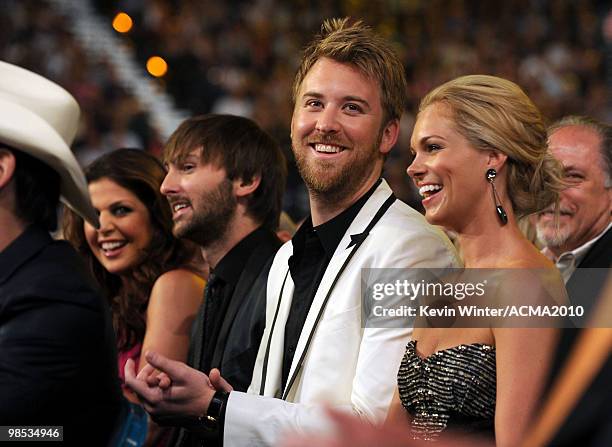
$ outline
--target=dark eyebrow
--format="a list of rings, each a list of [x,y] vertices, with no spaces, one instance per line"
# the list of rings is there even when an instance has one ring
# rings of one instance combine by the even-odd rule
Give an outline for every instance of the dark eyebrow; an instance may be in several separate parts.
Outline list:
[[[196,159],[195,161],[199,160],[201,155],[201,147],[197,147],[188,152],[180,152],[177,156],[170,160],[166,159],[166,165],[172,165],[176,166],[180,164],[184,163],[188,160]]]
[[[130,207],[133,205],[131,205],[124,200],[120,200],[110,204],[109,208],[121,207]]]
[[[171,166],[177,167],[181,165],[189,162],[191,163],[195,163],[199,160],[199,156],[195,154],[191,153],[187,153],[189,154],[182,155],[178,157],[173,160],[168,161],[166,164],[168,166],[173,165]],[[165,169],[168,170],[168,168]]]

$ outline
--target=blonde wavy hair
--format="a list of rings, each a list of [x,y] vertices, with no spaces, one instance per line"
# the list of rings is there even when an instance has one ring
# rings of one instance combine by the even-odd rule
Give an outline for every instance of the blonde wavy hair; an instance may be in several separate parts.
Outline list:
[[[507,155],[507,190],[515,215],[520,218],[544,209],[554,203],[558,205],[559,193],[565,186],[561,164],[551,155],[547,145],[547,130],[541,113],[529,98],[517,84],[502,78],[485,75],[469,75],[454,79],[434,89],[425,96],[419,106],[419,113],[431,104],[440,102],[450,106],[456,130],[468,140],[473,147],[483,150],[495,150]]]

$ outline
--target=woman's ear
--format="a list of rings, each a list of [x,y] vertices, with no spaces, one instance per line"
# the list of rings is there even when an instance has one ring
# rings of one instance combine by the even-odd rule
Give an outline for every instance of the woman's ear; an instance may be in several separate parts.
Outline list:
[[[16,163],[15,157],[13,153],[9,150],[0,148],[0,189],[4,188],[13,177],[15,171]]]
[[[488,152],[487,169],[493,168],[499,173],[504,166],[507,160],[508,156],[500,151],[492,150]]]
[[[239,178],[233,181],[234,187],[234,192],[238,198],[244,197],[254,192],[259,186],[261,182],[261,175],[254,175],[248,180],[244,180]]]

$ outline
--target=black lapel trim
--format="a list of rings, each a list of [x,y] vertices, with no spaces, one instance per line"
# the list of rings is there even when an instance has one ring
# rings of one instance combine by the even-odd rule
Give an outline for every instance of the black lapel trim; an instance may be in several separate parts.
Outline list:
[[[263,363],[262,374],[260,384],[260,390],[259,394],[263,396],[265,390],[265,386],[267,373],[267,369],[269,360],[269,356],[272,338],[274,331],[279,311],[284,289],[287,278],[289,274],[289,270],[288,268],[282,284],[277,305],[277,306],[270,331]]]
[[[361,244],[364,241],[368,234],[364,232],[358,234],[350,235],[351,238],[351,242],[349,244],[346,248],[347,249],[357,244]]]
[[[315,333],[324,311],[336,284],[354,255],[365,240],[374,226],[396,200],[396,196],[392,193],[387,200],[383,203],[366,228],[360,235],[359,241],[354,244],[353,249],[336,275],[320,308],[314,324],[301,355],[292,375],[288,381],[281,399],[285,400],[298,375]],[[282,297],[282,293],[279,298],[279,302]]]

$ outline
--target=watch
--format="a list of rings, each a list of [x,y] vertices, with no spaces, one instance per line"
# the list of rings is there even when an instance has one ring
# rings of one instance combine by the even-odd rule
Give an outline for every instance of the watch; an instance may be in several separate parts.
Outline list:
[[[230,393],[223,391],[216,391],[210,403],[206,414],[198,416],[173,416],[169,415],[152,417],[158,425],[165,426],[180,426],[192,432],[205,434],[206,433],[212,434],[222,428],[220,423],[223,419],[227,402]]]
[[[229,393],[224,391],[216,391],[209,405],[207,413],[203,418],[212,423],[217,424],[221,418],[224,413],[225,407],[227,403],[229,397]]]

